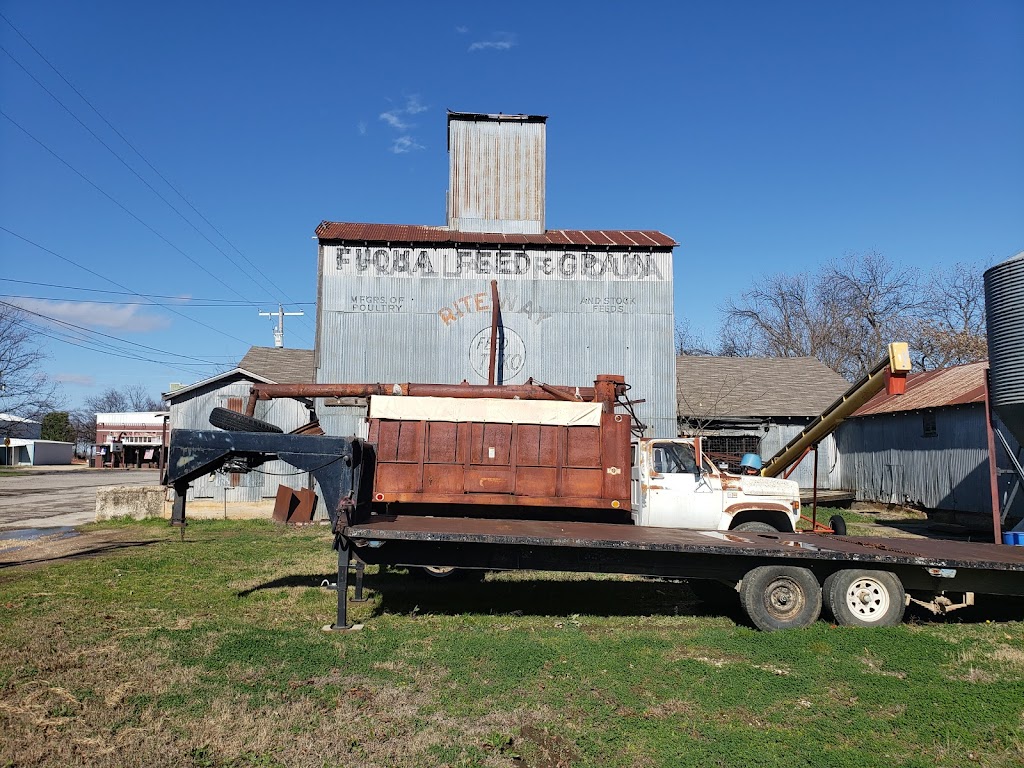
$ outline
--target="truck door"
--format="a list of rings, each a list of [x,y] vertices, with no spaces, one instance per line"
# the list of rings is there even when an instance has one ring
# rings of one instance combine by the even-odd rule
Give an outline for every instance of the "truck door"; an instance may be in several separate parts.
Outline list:
[[[656,527],[666,527],[711,530],[718,530],[722,518],[723,500],[719,476],[713,474],[695,475],[696,463],[692,445],[680,442],[654,442],[652,446],[651,471],[641,524]]]

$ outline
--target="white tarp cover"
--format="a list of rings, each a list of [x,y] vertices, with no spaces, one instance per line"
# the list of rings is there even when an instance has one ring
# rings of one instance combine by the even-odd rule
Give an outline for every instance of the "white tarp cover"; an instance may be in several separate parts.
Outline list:
[[[474,422],[575,426],[600,426],[602,407],[601,403],[582,403],[563,401],[546,401],[488,398],[452,398],[373,395],[370,399],[369,418],[376,419],[417,421]]]

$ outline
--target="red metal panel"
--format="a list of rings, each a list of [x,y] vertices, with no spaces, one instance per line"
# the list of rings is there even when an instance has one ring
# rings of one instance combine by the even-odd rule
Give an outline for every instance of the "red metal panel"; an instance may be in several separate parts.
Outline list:
[[[392,421],[379,421],[379,425],[377,437],[377,458],[378,462],[396,461],[398,456],[400,422]]]
[[[515,492],[517,496],[550,497],[556,496],[557,488],[558,470],[553,467],[519,467],[516,474]]]
[[[426,463],[440,463],[455,464],[457,460],[457,445],[458,425],[454,423],[442,422],[428,423],[428,432],[427,453],[425,459]]]
[[[402,462],[419,463],[423,454],[423,442],[424,422],[418,422],[406,421],[393,423],[400,424],[396,460]]]
[[[375,468],[374,483],[376,493],[407,493],[420,492],[422,488],[420,475],[416,470],[416,464],[378,463]]]
[[[560,495],[591,498],[602,498],[604,472],[600,469],[587,469],[565,468],[562,473],[562,479],[560,491]]]
[[[511,494],[514,488],[515,476],[511,470],[494,467],[473,467],[465,471],[465,481],[464,485],[466,493],[496,493]]]
[[[602,464],[604,468],[604,498],[618,499],[624,508],[630,509],[630,472],[631,468],[630,445],[630,420],[628,416],[620,414],[604,414],[602,418]]]
[[[428,464],[423,467],[423,492],[441,494],[461,494],[465,491],[464,484],[465,472],[464,467],[444,464]]]
[[[566,455],[565,463],[567,467],[601,467],[601,427],[574,426],[567,429]]]
[[[512,425],[508,424],[487,423],[481,424],[473,423],[472,428],[471,462],[475,464],[508,465],[510,461],[511,437]]]

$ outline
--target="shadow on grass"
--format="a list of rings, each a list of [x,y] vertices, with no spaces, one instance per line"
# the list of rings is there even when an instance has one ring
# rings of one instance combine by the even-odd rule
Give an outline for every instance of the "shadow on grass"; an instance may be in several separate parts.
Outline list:
[[[155,539],[142,541],[123,541],[111,542],[84,549],[75,550],[64,553],[60,553],[45,557],[26,557],[22,559],[0,559],[0,569],[40,564],[64,560],[72,560],[112,553],[120,550],[143,547],[161,542]],[[20,547],[12,550],[11,554],[23,551],[29,547]]]
[[[429,578],[401,567],[366,574],[364,578],[365,596],[379,600],[370,616],[389,614],[570,616],[575,614],[601,617],[677,615],[726,618],[737,624],[751,626],[736,597],[731,595],[701,602],[686,583],[651,579],[639,580],[592,579],[582,575],[561,580],[546,578],[489,579],[481,581],[481,574],[462,571],[459,576],[442,579]],[[977,595],[977,605],[942,616],[936,616],[921,608],[908,608],[906,620],[920,624],[1007,622],[1024,620],[1024,597]],[[243,599],[258,591],[285,588],[323,588],[323,582],[334,583],[337,574],[331,573],[299,574],[284,576],[235,593]],[[354,574],[349,575],[349,600],[354,598]],[[826,613],[822,620],[830,621]]]
[[[665,615],[723,616],[740,623],[747,623],[737,598],[712,603],[701,603],[684,583],[654,580],[630,581],[607,579],[590,579],[584,576],[564,580],[519,578],[512,580],[481,580],[482,574],[462,570],[452,577],[439,579],[421,575],[417,571],[395,568],[364,574],[365,596],[380,598],[371,615],[426,613],[441,615],[479,614],[496,615],[570,616],[574,614],[609,617],[616,616]],[[335,573],[284,576],[235,593],[240,599],[259,591],[293,587],[321,588],[322,581],[335,582]],[[349,595],[352,600],[355,578],[350,572]]]

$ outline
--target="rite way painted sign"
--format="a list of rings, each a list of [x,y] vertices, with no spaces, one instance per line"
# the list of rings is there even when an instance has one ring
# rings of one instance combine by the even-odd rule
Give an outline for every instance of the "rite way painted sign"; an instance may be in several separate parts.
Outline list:
[[[344,275],[362,277],[380,276],[426,278],[495,278],[648,281],[663,281],[671,279],[671,253],[656,252],[610,251],[578,251],[449,249],[371,248],[338,246],[329,247],[325,259],[330,258],[332,248],[336,270]]]

